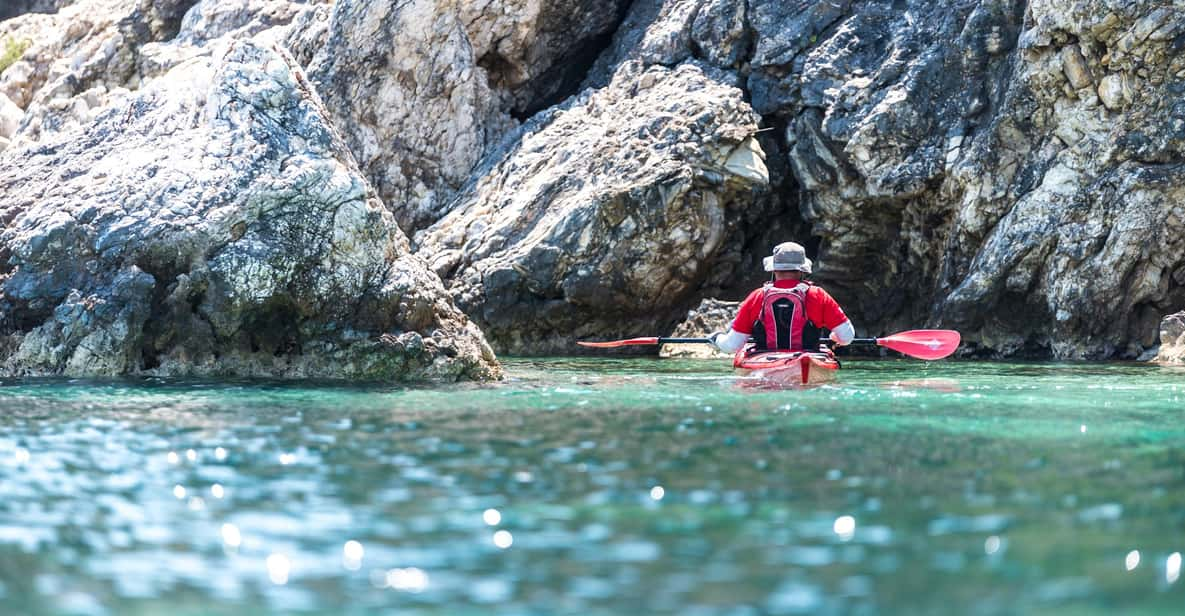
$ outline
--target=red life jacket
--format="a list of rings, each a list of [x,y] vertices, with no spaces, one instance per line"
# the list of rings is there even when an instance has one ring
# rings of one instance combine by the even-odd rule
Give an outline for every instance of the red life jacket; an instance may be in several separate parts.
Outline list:
[[[806,299],[810,283],[804,281],[792,288],[780,288],[768,283],[763,290],[761,311],[754,325],[753,336],[760,350],[782,350],[799,351],[804,350],[804,331],[808,326],[806,311]],[[818,332],[812,327],[815,339],[812,345],[817,345]]]

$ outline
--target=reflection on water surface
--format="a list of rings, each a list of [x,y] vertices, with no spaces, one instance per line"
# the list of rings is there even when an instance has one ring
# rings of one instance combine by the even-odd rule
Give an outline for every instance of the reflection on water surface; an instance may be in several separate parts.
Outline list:
[[[757,391],[741,386],[721,362],[629,360],[510,360],[506,383],[409,388],[261,383],[10,381],[0,387],[0,608],[3,614],[253,614],[265,611],[328,614],[712,614],[949,613],[955,608],[974,614],[1143,612],[1176,614],[1185,596],[1180,576],[1185,504],[1185,372],[1131,365],[1043,365],[848,361],[837,384],[803,391]]]

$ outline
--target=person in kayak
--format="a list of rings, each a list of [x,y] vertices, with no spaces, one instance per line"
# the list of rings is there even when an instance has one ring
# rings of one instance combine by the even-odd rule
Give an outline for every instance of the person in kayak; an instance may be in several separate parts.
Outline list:
[[[839,346],[848,345],[854,337],[854,328],[836,301],[823,289],[805,280],[811,272],[812,262],[805,254],[805,249],[797,243],[786,242],[776,246],[772,255],[763,259],[764,270],[773,273],[773,281],[754,291],[743,301],[728,333],[718,332],[710,336],[713,345],[724,352],[733,353],[740,349],[752,338],[757,350],[819,350],[819,328],[831,330],[829,338]]]

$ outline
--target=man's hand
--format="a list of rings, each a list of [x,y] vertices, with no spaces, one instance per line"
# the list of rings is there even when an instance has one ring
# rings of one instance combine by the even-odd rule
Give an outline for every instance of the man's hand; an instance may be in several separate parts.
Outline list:
[[[721,351],[727,353],[733,353],[742,348],[749,339],[749,335],[740,333],[730,329],[728,332],[715,332],[708,337],[716,348]]]
[[[853,339],[855,334],[854,329],[850,321],[845,321],[830,332],[829,337],[837,346],[847,346]]]

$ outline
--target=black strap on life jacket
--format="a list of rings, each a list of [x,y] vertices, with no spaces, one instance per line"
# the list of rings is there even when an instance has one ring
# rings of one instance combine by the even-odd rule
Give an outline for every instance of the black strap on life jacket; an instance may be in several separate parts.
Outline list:
[[[774,312],[774,318],[777,325],[777,349],[767,349],[765,326],[759,318],[753,328],[752,336],[756,350],[788,350],[794,347],[790,339],[791,325],[794,309],[793,303],[787,299],[781,299],[773,302],[771,306]],[[801,348],[807,351],[813,351],[818,349],[820,337],[820,329],[806,318],[802,334],[803,338]]]

